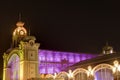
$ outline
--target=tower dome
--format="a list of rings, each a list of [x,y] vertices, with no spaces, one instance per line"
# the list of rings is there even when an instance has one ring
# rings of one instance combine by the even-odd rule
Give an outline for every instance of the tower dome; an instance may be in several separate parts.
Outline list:
[[[27,30],[23,27],[24,25],[24,23],[20,21],[16,23],[17,28],[13,31],[13,36],[17,36],[16,35],[23,37],[21,36],[26,36],[27,34]]]
[[[106,43],[106,44],[103,48],[103,54],[112,54],[113,52],[113,47],[108,45],[108,43]]]
[[[24,27],[24,22],[20,21],[19,20],[16,24],[17,28],[13,31],[13,47],[19,46],[18,45],[18,44],[23,38],[27,36],[27,31]]]

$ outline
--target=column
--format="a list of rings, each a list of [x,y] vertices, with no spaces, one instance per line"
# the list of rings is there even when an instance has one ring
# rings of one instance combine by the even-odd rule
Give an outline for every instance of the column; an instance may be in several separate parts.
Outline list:
[[[88,78],[88,80],[94,80],[94,76],[90,75]]]
[[[3,80],[10,80],[11,78],[10,72],[10,68],[4,68],[3,71]]]
[[[119,66],[120,68],[119,62],[120,61],[116,60],[112,63],[114,64],[114,80],[120,80],[120,73]]]
[[[68,76],[69,80],[74,80],[74,79],[73,75],[72,70],[69,70]]]
[[[114,74],[114,80],[120,80],[120,72],[118,71],[117,70]]]

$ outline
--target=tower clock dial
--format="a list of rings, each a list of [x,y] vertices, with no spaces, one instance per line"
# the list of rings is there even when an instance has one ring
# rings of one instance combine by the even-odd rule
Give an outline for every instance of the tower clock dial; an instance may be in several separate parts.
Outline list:
[[[24,35],[26,33],[22,30],[18,33],[20,33],[20,35]]]

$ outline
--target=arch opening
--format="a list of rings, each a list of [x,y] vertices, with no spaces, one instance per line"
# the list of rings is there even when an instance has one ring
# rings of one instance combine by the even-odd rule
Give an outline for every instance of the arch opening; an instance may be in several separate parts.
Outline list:
[[[114,80],[114,74],[113,76],[112,66],[108,64],[101,64],[97,66],[94,68],[94,76],[95,80]]]
[[[8,61],[7,67],[9,68],[9,73],[7,74],[10,74],[10,80],[19,80],[20,76],[20,71],[19,73],[20,69],[20,59],[18,55],[17,54],[13,54]]]
[[[75,69],[73,72],[74,80],[87,80],[87,70],[82,68],[77,68],[79,69]]]
[[[95,76],[95,80],[114,80],[113,77],[112,70],[106,68],[102,68],[104,69],[101,69],[97,71],[96,70]]]
[[[58,78],[63,78],[65,80],[69,80],[68,75],[66,72],[60,72],[57,77]]]

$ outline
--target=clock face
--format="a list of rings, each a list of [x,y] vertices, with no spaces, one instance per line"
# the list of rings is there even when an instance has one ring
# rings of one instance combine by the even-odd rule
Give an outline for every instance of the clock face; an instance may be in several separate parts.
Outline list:
[[[20,35],[24,35],[25,33],[22,29],[20,32]]]
[[[29,53],[29,59],[31,60],[35,60],[36,56],[35,55],[35,51],[29,51],[28,55]]]

